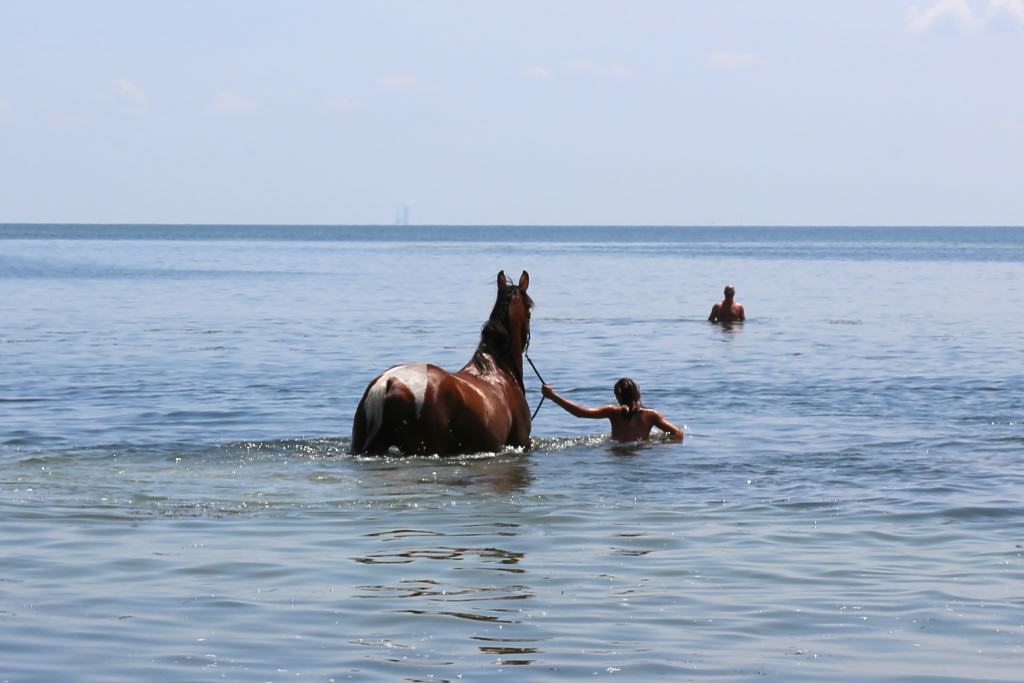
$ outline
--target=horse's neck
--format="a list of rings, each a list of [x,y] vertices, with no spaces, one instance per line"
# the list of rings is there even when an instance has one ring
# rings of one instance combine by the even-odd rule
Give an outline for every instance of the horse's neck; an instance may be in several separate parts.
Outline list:
[[[499,361],[494,355],[486,351],[478,350],[467,364],[459,371],[482,377],[492,377],[503,376],[511,379],[516,386],[523,390],[522,369],[522,355],[511,358],[511,363]]]

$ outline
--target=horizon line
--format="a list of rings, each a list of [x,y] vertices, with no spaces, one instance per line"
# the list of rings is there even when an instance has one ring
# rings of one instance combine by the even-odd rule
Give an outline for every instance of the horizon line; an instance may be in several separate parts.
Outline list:
[[[78,222],[56,221],[0,221],[0,227],[15,226],[69,226],[144,227],[244,227],[265,228],[269,227],[288,228],[315,227],[346,228],[393,228],[402,230],[421,228],[666,228],[677,229],[736,228],[745,229],[824,228],[828,229],[889,228],[1023,228],[1024,224],[986,224],[938,223],[934,224],[918,223],[869,224],[851,223],[800,223],[796,224],[716,223],[671,224],[645,223],[626,224],[620,223],[441,223],[405,224],[381,223],[252,223],[164,222],[98,222],[86,221]]]

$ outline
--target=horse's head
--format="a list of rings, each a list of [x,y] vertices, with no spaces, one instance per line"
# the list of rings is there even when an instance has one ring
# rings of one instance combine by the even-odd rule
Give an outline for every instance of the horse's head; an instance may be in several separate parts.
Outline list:
[[[517,284],[513,284],[501,270],[497,277],[497,298],[489,318],[481,331],[481,342],[474,359],[478,358],[483,351],[513,373],[520,387],[524,389],[522,357],[530,338],[530,314],[533,303],[527,292],[529,281],[528,275],[524,270]],[[481,360],[481,371],[485,366]]]
[[[498,303],[504,298],[507,302],[505,306],[506,311],[505,324],[509,332],[512,352],[517,355],[521,355],[529,344],[531,311],[533,302],[527,293],[529,282],[529,274],[523,270],[517,286],[510,281],[501,270],[498,274]]]

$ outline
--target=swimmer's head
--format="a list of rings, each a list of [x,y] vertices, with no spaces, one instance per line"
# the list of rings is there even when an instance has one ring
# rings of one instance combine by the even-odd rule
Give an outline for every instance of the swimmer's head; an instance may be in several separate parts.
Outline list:
[[[636,410],[640,408],[641,396],[639,388],[635,382],[629,378],[620,378],[614,386],[614,393],[619,403],[631,410]]]
[[[726,284],[724,288],[724,295],[727,300],[732,300],[735,295],[735,287],[731,284]]]

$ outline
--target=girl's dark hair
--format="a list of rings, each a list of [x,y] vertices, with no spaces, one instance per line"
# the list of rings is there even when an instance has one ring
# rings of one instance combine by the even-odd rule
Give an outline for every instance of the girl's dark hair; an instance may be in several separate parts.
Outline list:
[[[641,396],[639,388],[635,382],[629,378],[620,378],[614,386],[614,393],[619,403],[623,406],[625,417],[630,418],[642,410]]]

